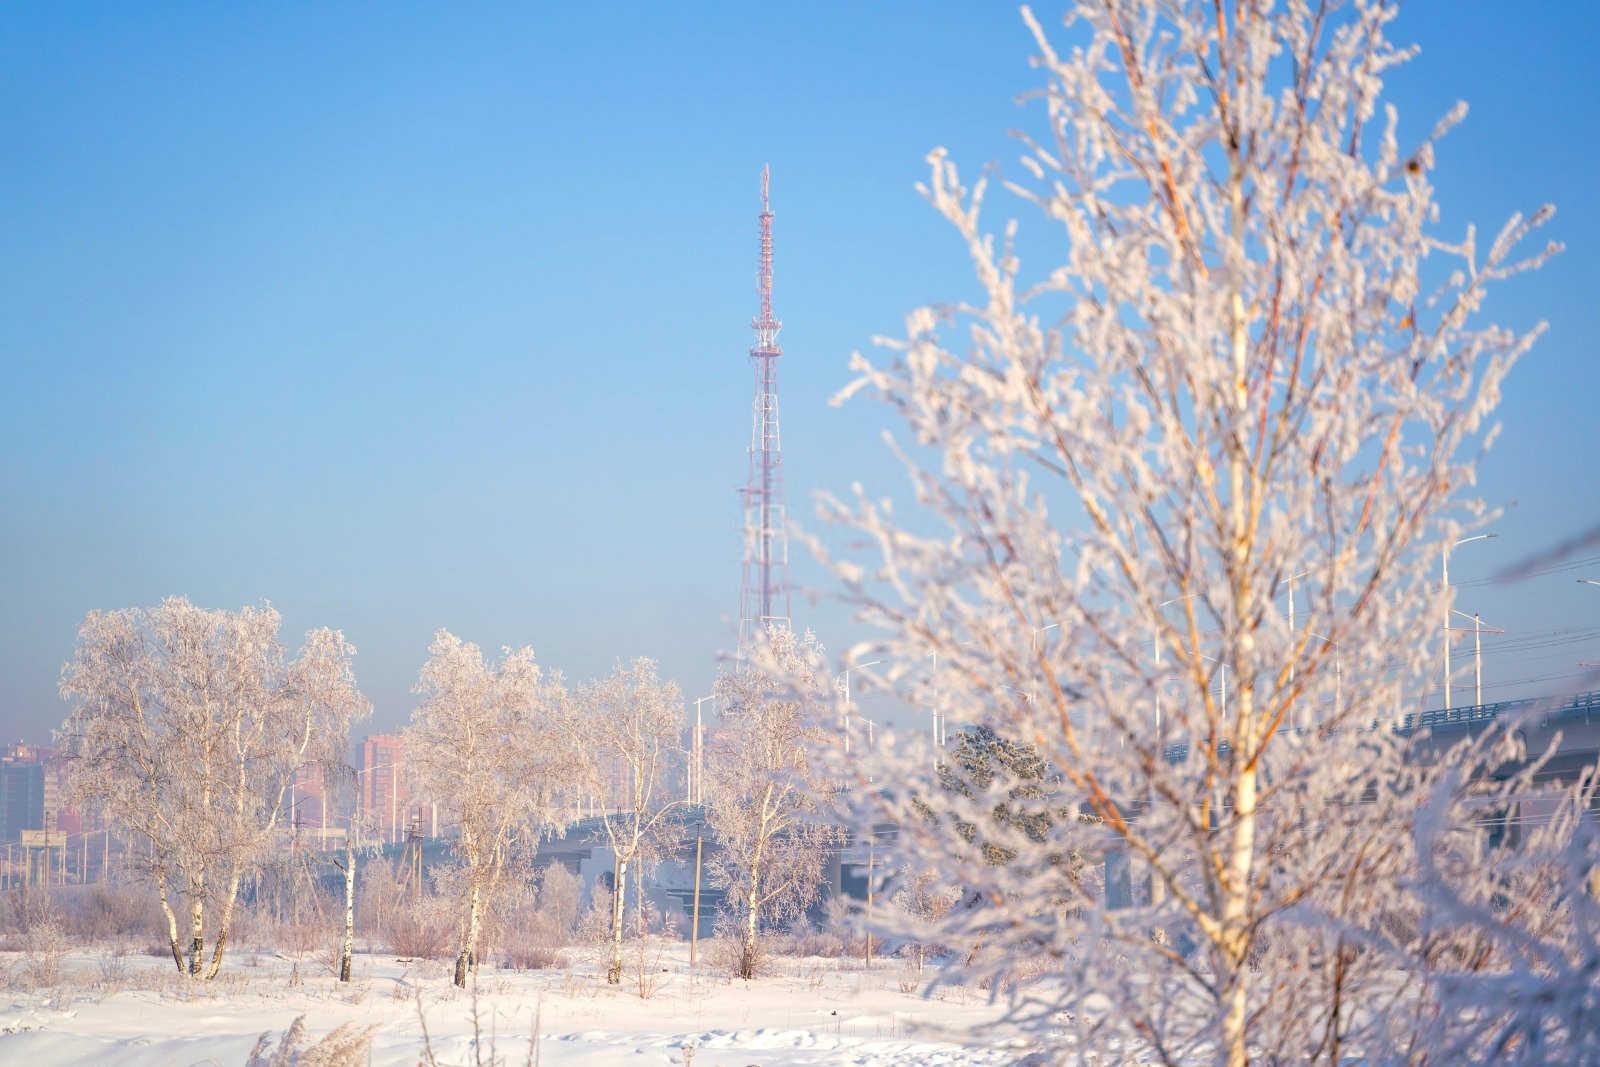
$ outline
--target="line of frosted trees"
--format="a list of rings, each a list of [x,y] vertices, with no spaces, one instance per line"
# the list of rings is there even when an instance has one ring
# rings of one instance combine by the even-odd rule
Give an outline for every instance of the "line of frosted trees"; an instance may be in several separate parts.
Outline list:
[[[222,964],[242,889],[260,874],[286,835],[291,784],[315,776],[327,784],[325,803],[351,799],[357,776],[348,764],[351,728],[372,710],[353,679],[353,648],[337,630],[313,629],[292,659],[279,638],[280,618],[273,609],[207,610],[173,597],[152,608],[90,613],[60,685],[73,710],[62,729],[73,801],[131,839],[130,859],[147,869],[176,969],[193,977],[214,978]],[[622,979],[626,892],[631,882],[642,906],[644,872],[672,848],[684,812],[681,693],[647,658],[618,665],[609,676],[572,688],[523,646],[488,660],[478,647],[440,630],[415,687],[421,699],[406,734],[406,769],[417,795],[439,805],[452,832],[460,899],[454,982],[462,986],[477,964],[486,915],[545,838],[576,821],[589,798],[604,797],[596,821],[614,859],[606,976],[613,985]],[[761,924],[790,916],[813,899],[822,875],[823,845],[834,833],[817,817],[821,783],[811,768],[812,714],[783,688],[782,675],[745,668],[725,672],[717,683],[724,717],[705,756],[716,780],[705,796],[705,818],[718,843],[708,879],[725,891],[739,930],[739,970],[753,974]],[[344,920],[340,974],[350,980],[359,838],[379,839],[356,813],[344,836]],[[787,670],[821,661],[813,639],[775,631],[767,657]]]

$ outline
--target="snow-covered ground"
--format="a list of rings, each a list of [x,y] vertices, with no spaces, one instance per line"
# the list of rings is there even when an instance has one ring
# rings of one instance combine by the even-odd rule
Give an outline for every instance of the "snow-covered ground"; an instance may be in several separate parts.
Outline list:
[[[485,1064],[491,1040],[501,1063],[526,1063],[537,1012],[539,1064],[692,1064],[696,1067],[732,1067],[831,1064],[892,1065],[1017,1063],[1027,1048],[997,1021],[1002,1011],[978,991],[942,990],[930,999],[910,990],[911,977],[898,960],[879,961],[866,971],[859,960],[779,959],[772,975],[744,984],[704,964],[691,973],[685,948],[673,946],[651,968],[661,987],[648,999],[639,998],[636,966],[620,989],[607,987],[576,949],[570,969],[520,973],[485,967],[479,975],[476,1006]],[[439,1064],[473,1064],[473,996],[451,989],[444,964],[358,954],[354,983],[341,987],[321,963],[247,951],[234,956],[215,982],[192,987],[165,961],[143,956],[107,963],[107,953],[74,952],[65,960],[66,978],[57,988],[25,992],[14,979],[0,1000],[0,1063],[39,1067],[68,1064],[168,1067],[194,1064],[243,1065],[260,1033],[281,1033],[300,1015],[313,1038],[347,1022],[374,1027],[371,1062],[380,1067],[414,1067],[423,1047],[417,990]],[[20,974],[18,957],[0,953],[0,974]]]

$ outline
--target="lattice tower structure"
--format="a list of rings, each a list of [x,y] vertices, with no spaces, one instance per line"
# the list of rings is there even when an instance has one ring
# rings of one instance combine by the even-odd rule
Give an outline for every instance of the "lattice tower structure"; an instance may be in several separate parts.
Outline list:
[[[742,656],[752,641],[768,628],[791,626],[787,526],[784,493],[778,391],[779,334],[782,324],[773,314],[772,287],[773,263],[772,214],[769,197],[770,168],[764,166],[761,181],[762,209],[759,217],[759,255],[758,274],[759,314],[752,321],[757,343],[749,350],[755,381],[747,483],[741,491],[743,510],[743,558],[740,603],[739,649]]]

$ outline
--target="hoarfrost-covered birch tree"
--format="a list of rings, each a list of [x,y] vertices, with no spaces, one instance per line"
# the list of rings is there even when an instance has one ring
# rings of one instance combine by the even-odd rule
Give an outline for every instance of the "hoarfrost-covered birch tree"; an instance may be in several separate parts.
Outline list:
[[[436,634],[414,690],[424,697],[404,735],[406,767],[422,796],[438,802],[456,827],[454,850],[462,869],[461,921],[453,983],[464,988],[469,970],[477,966],[484,917],[518,848],[530,852],[556,822],[564,787],[570,783],[570,751],[566,729],[568,697],[560,675],[540,668],[530,647],[504,650],[500,663],[487,663],[478,647],[442,630]]]
[[[1395,716],[1419,703],[1424,664],[1439,648],[1438,554],[1487,512],[1464,496],[1506,373],[1536,337],[1480,321],[1488,288],[1541,262],[1554,248],[1518,251],[1551,211],[1513,219],[1488,243],[1470,227],[1442,227],[1430,179],[1438,139],[1465,114],[1459,107],[1419,136],[1379,99],[1385,74],[1412,54],[1387,40],[1392,3],[1083,0],[1051,31],[1023,9],[1038,48],[1040,133],[1021,136],[1023,178],[1006,186],[1043,219],[1045,235],[985,229],[987,177],[967,187],[943,150],[932,153],[925,196],[955,229],[976,270],[976,300],[915,311],[878,360],[856,356],[850,393],[875,395],[902,420],[911,440],[896,445],[921,508],[908,519],[858,489],[854,502],[825,499],[822,515],[852,532],[850,546],[816,545],[877,637],[851,653],[885,660],[879,679],[958,723],[974,721],[1038,752],[1058,779],[1065,812],[1037,833],[990,818],[997,801],[1019,785],[1004,768],[971,795],[936,785],[928,754],[842,763],[839,771],[895,787],[855,790],[860,819],[895,818],[906,860],[943,867],[977,903],[950,911],[939,938],[969,953],[946,977],[981,976],[1012,992],[1014,1015],[1053,1044],[1167,1061],[1383,1057],[1401,1010],[1420,1011],[1427,992],[1371,945],[1370,930],[1409,899],[1421,797]],[[1131,906],[1111,910],[1063,860],[1077,854],[1125,872]],[[1021,247],[1053,258],[1024,274]],[[979,842],[1014,857],[994,864]]]
[[[318,726],[305,749],[302,766],[321,778],[321,804],[326,808],[345,782],[353,783],[354,775],[349,763],[352,727],[371,716],[372,706],[356,685],[352,665],[355,650],[340,633],[325,628],[309,632],[301,654],[289,669],[288,697],[292,704]],[[354,943],[354,902],[357,849],[347,826],[344,853],[344,922],[340,953],[339,981],[350,982]]]
[[[99,811],[142,843],[156,889],[174,961],[180,972],[212,979],[220,969],[240,889],[276,845],[293,776],[312,766],[333,739],[347,738],[351,719],[366,709],[349,665],[355,651],[336,630],[309,631],[301,657],[288,664],[278,636],[280,617],[271,607],[211,612],[175,596],[153,608],[89,613],[80,629],[75,657],[63,669],[61,692],[74,706],[60,734],[71,757],[69,787],[76,803]],[[217,915],[210,961],[206,963],[207,909],[215,906]],[[187,913],[186,936],[180,935],[174,896]]]
[[[677,683],[659,679],[655,662],[642,656],[627,664],[618,664],[610,675],[582,686],[577,696],[573,733],[576,751],[569,772],[578,787],[602,799],[601,821],[613,858],[613,889],[609,935],[608,984],[620,984],[623,967],[626,889],[629,872],[633,870],[641,908],[643,866],[669,826],[682,799],[668,794],[667,767],[678,752],[683,723],[683,700]]]
[[[722,715],[707,750],[706,817],[720,847],[711,867],[712,882],[726,890],[727,906],[738,927],[739,951],[735,967],[738,978],[753,979],[759,966],[761,925],[800,915],[814,901],[821,884],[827,847],[842,840],[836,828],[821,819],[830,786],[812,753],[828,741],[819,723],[829,705],[804,694],[816,694],[823,653],[813,633],[798,636],[786,628],[770,628],[748,661],[719,676],[714,691]],[[793,686],[795,677],[811,678],[813,685]]]
[[[344,838],[339,851],[343,856],[332,861],[341,874],[343,893],[342,925],[340,939],[338,980],[343,983],[351,982],[354,948],[358,866],[362,860],[381,854],[383,843],[382,829],[374,811],[360,807],[360,780],[355,767],[346,761],[327,765],[323,777],[324,802],[343,812]]]

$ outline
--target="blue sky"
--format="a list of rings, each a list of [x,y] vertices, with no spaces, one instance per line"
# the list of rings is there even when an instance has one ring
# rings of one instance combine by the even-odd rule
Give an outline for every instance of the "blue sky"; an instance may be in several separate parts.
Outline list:
[[[1005,130],[1034,121],[1014,97],[1035,84],[1028,33],[1007,4],[878,4],[514,5],[11,5],[0,17],[0,198],[0,348],[6,379],[0,442],[0,735],[41,737],[64,713],[54,686],[83,612],[184,594],[213,607],[271,599],[291,636],[319,623],[342,627],[359,649],[358,672],[383,728],[403,723],[430,633],[442,625],[486,646],[528,643],[574,678],[605,671],[615,656],[655,655],[691,696],[707,690],[737,606],[737,485],[744,476],[758,173],[772,163],[787,476],[796,514],[816,488],[896,488],[896,473],[877,443],[884,412],[864,403],[829,409],[849,356],[919,303],[967,294],[970,278],[957,240],[912,191],[929,148],[943,144],[969,169],[1018,155]],[[1495,316],[1517,326],[1548,318],[1551,332],[1513,376],[1501,413],[1506,432],[1480,471],[1483,495],[1510,509],[1497,544],[1463,549],[1451,568],[1464,581],[1600,519],[1595,476],[1600,213],[1594,202],[1600,99],[1586,65],[1600,22],[1594,5],[1414,2],[1394,28],[1424,52],[1389,84],[1408,129],[1419,132],[1459,97],[1473,112],[1441,151],[1439,185],[1447,231],[1554,200],[1563,258],[1500,292]],[[1600,624],[1600,591],[1558,576],[1511,589],[1477,589],[1460,604],[1517,633]],[[1490,664],[1491,683],[1569,669],[1594,643],[1535,662]],[[836,611],[799,609],[841,647]]]

